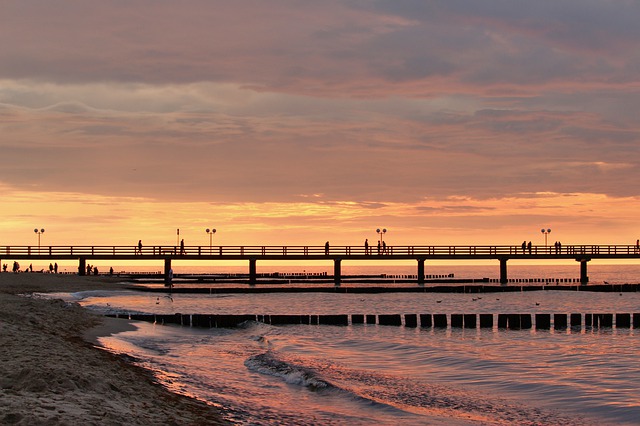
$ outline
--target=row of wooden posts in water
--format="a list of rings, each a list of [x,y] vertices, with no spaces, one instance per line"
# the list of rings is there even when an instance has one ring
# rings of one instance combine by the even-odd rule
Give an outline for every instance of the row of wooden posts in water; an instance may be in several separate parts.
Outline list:
[[[550,330],[594,328],[640,329],[640,313],[601,313],[595,314],[567,313],[553,314],[546,313],[524,314],[404,314],[381,314],[291,315],[270,315],[178,314],[113,314],[109,316],[149,322],[157,324],[173,324],[185,326],[205,328],[222,328],[235,327],[244,322],[253,321],[274,325],[331,325],[338,326],[361,325],[400,326],[411,328],[464,328],[471,329],[482,328],[493,329],[496,324],[498,329],[520,330],[525,329]]]

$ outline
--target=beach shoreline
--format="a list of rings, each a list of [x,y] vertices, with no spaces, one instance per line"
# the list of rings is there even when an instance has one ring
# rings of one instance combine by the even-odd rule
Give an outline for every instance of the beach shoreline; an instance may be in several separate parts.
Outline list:
[[[151,372],[130,362],[126,355],[113,354],[97,346],[98,337],[136,328],[128,320],[108,319],[92,313],[76,304],[36,297],[34,293],[72,292],[88,290],[114,290],[130,288],[131,283],[122,283],[117,278],[33,273],[0,273],[0,345],[3,349],[0,355],[0,424],[120,424],[137,425],[160,424],[175,425],[226,424],[217,408],[189,397],[172,393],[156,381]]]

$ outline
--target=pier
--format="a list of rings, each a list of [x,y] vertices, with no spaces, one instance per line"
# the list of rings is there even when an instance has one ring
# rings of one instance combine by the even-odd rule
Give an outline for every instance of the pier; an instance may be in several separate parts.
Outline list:
[[[258,278],[257,261],[313,261],[332,260],[334,265],[333,275],[335,285],[340,286],[342,276],[341,267],[343,261],[370,261],[379,263],[392,260],[414,260],[417,265],[417,283],[421,285],[425,283],[425,264],[431,261],[449,260],[460,261],[494,260],[498,262],[500,274],[499,283],[505,285],[509,283],[507,264],[509,260],[564,260],[578,262],[581,284],[586,285],[589,281],[587,263],[593,259],[640,260],[640,249],[635,245],[569,245],[560,247],[548,246],[534,246],[530,247],[514,246],[388,246],[382,251],[375,247],[353,246],[334,246],[327,248],[323,246],[147,246],[140,248],[136,246],[0,246],[0,259],[36,261],[78,260],[78,275],[85,275],[87,261],[99,260],[116,261],[120,260],[155,261],[163,262],[165,280],[169,284],[173,260],[224,261],[245,260],[249,265],[249,282],[255,284]]]

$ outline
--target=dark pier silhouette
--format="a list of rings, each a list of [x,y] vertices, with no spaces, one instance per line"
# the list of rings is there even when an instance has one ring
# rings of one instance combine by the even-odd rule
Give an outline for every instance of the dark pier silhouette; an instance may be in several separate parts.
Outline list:
[[[378,263],[395,260],[414,260],[417,264],[417,284],[425,284],[425,263],[429,261],[449,260],[460,261],[494,260],[499,262],[499,282],[503,285],[509,284],[507,261],[512,260],[565,260],[579,262],[580,283],[584,285],[589,282],[587,267],[588,262],[594,259],[640,260],[640,253],[637,245],[569,245],[560,247],[552,246],[535,246],[524,249],[521,245],[505,246],[388,246],[381,253],[375,253],[363,246],[333,246],[329,248],[323,246],[144,246],[133,245],[131,246],[0,246],[0,259],[6,259],[35,261],[78,260],[78,275],[85,275],[87,261],[98,260],[116,261],[120,260],[159,261],[164,262],[164,276],[168,285],[172,282],[172,260],[228,261],[246,260],[249,264],[249,282],[255,284],[258,278],[257,261],[310,261],[331,260],[334,264],[333,278],[336,286],[340,285],[342,278],[341,266],[343,261],[370,261]]]

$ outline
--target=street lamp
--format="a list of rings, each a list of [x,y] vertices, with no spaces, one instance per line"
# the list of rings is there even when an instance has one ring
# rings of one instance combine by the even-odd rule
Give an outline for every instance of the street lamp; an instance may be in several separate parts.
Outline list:
[[[45,229],[40,229],[35,228],[34,231],[38,236],[38,250],[40,253],[40,242],[41,234],[45,232]]]
[[[550,232],[551,234],[551,229],[543,229],[545,228],[541,229],[541,233],[543,233],[545,237],[545,248],[547,245],[547,237]]]
[[[212,239],[213,235],[217,232],[216,229],[211,229],[207,228],[205,231],[208,235],[209,233],[210,241],[210,255],[212,251]]]
[[[387,231],[386,227],[385,229],[384,227],[382,230],[380,228],[376,229],[376,231],[379,235],[380,237],[380,244],[379,249],[380,251],[380,246],[383,246],[383,236]]]

